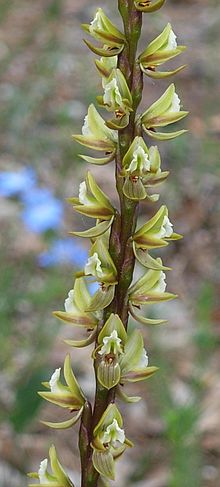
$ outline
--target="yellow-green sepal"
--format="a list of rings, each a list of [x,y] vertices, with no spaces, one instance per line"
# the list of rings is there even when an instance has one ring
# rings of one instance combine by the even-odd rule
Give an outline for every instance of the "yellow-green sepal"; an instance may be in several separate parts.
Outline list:
[[[129,302],[129,312],[134,319],[134,320],[143,325],[159,325],[166,324],[167,322],[167,320],[161,319],[152,319],[141,316],[134,311],[134,307]]]
[[[140,177],[134,178],[128,176],[125,179],[123,187],[123,192],[126,197],[134,201],[140,201],[145,199],[146,197],[146,191],[141,178]]]
[[[90,191],[97,200],[107,208],[108,208],[110,212],[114,214],[114,210],[108,198],[105,194],[100,188],[97,184],[94,178],[90,172],[88,171],[87,175],[87,179]]]
[[[42,424],[53,429],[67,429],[73,426],[77,423],[81,416],[83,411],[83,408],[81,408],[76,415],[72,418],[66,421],[60,422],[53,423],[55,422],[53,422],[41,421]]]
[[[133,383],[145,380],[149,378],[156,372],[159,370],[158,367],[152,366],[151,367],[147,367],[146,370],[140,369],[136,369],[135,371],[131,371],[124,375],[123,380],[124,378],[124,381]]]
[[[163,302],[172,300],[178,297],[178,295],[171,293],[166,292],[160,293],[151,293],[149,292],[145,294],[139,294],[137,293],[131,297],[132,304],[136,305],[134,306],[139,306],[149,304],[155,304],[159,302]]]
[[[98,320],[92,315],[87,314],[89,313],[79,314],[80,315],[68,313],[64,311],[54,311],[53,314],[56,317],[67,324],[74,326],[86,328],[94,328],[97,326]]]
[[[80,144],[90,149],[96,150],[99,151],[111,152],[111,151],[115,150],[115,145],[111,140],[105,139],[99,139],[91,136],[87,136],[74,134],[73,136],[72,134],[73,139],[79,143]]]
[[[135,5],[136,9],[144,13],[149,13],[154,12],[158,10],[164,5],[165,1],[166,0],[157,0],[152,3],[151,0],[135,0]]]
[[[133,244],[133,248],[134,254],[139,263],[145,267],[149,269],[158,270],[171,270],[171,268],[166,266],[165,266],[159,262],[148,253],[148,250],[136,247],[136,245],[134,241]]]
[[[163,79],[168,78],[175,75],[180,72],[188,66],[186,64],[179,67],[174,70],[168,71],[158,71],[147,68],[144,68],[143,64],[140,64],[140,67],[143,73],[149,77],[153,79]]]
[[[141,54],[138,59],[138,60],[141,65],[142,69],[154,69],[158,66],[172,59],[178,55],[185,51],[186,47],[184,46],[180,46],[176,45],[175,47],[169,49],[169,37],[172,31],[172,27],[169,22],[164,29],[161,34],[151,41],[145,50]]]
[[[121,375],[121,370],[119,364],[116,359],[111,362],[110,363],[102,359],[97,368],[97,376],[98,380],[103,387],[109,390],[116,386],[119,383]]]
[[[88,338],[81,340],[69,340],[71,339],[63,340],[65,341],[63,342],[72,347],[79,348],[83,348],[89,345],[95,341],[96,335],[96,328],[89,336]]]
[[[55,447],[56,446],[52,445],[49,450],[49,455],[51,467],[52,474],[48,473],[47,468],[44,473],[45,481],[42,482],[39,478],[39,473],[35,472],[28,473],[27,476],[34,479],[40,480],[40,483],[34,484],[28,484],[28,487],[47,487],[51,486],[58,487],[74,487],[72,482],[67,475],[64,470],[58,459]],[[47,459],[44,460],[47,462]]]
[[[122,387],[118,385],[116,389],[116,393],[117,397],[123,401],[123,402],[128,403],[136,403],[140,401],[141,399],[141,397],[139,396],[128,396],[124,391]]]
[[[115,291],[115,285],[110,285],[108,286],[103,286],[99,288],[93,296],[89,305],[87,309],[88,312],[100,311],[106,308],[112,301],[114,297]]]
[[[183,135],[189,131],[184,129],[178,131],[172,132],[158,132],[151,130],[147,129],[143,124],[143,128],[146,134],[150,137],[156,140],[163,141],[171,140],[182,135]]]
[[[120,47],[116,47],[108,49],[103,48],[99,47],[96,46],[87,40],[85,39],[83,39],[84,42],[91,51],[95,54],[102,57],[110,57],[118,55],[123,51],[124,47],[123,43]]]
[[[124,348],[124,354],[121,356],[119,361],[121,369],[121,379],[122,383],[125,373],[133,369],[138,362],[140,361],[142,353],[143,353],[143,346],[144,348],[143,338],[141,334],[138,330],[134,330],[128,338]]]
[[[72,370],[71,363],[70,355],[68,353],[64,362],[64,377],[67,385],[63,385],[58,379],[58,388],[56,392],[48,391],[41,391],[37,393],[46,400],[59,406],[65,408],[78,411],[84,405],[85,401],[85,397],[76,379]],[[48,388],[49,383],[45,383],[46,387]]]
[[[107,156],[102,158],[95,158],[93,157],[80,154],[79,153],[79,157],[85,161],[90,164],[100,165],[106,165],[114,160],[115,156],[115,151],[114,151],[110,153],[111,154]]]
[[[73,487],[73,485],[69,478],[66,474],[58,459],[55,447],[56,446],[52,445],[49,450],[49,455],[51,466],[52,471],[57,480],[58,487],[59,485],[63,487]]]
[[[115,480],[115,465],[113,456],[111,452],[107,451],[101,452],[94,449],[93,452],[92,459],[93,465],[97,472],[105,477],[106,477],[111,480]]]
[[[96,238],[102,235],[111,227],[113,220],[114,217],[112,217],[111,220],[108,220],[97,223],[97,225],[87,230],[80,232],[81,231],[69,232],[70,235],[72,235],[85,238]]]
[[[70,354],[67,354],[67,355],[64,362],[64,377],[67,384],[67,385],[72,393],[80,400],[82,406],[85,402],[85,397],[77,381],[72,369],[71,364],[71,359]]]
[[[113,68],[114,70],[117,66],[118,58],[118,56],[115,56],[111,58],[107,57],[102,57],[100,60],[98,59],[95,60],[95,64],[101,77],[108,78],[110,75]]]

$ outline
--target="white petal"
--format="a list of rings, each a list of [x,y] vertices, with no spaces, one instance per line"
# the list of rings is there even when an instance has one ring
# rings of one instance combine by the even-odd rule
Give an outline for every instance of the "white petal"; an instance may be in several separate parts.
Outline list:
[[[55,393],[59,392],[59,385],[58,383],[60,378],[61,368],[57,368],[52,375],[50,380],[49,383],[51,391],[51,392]]]
[[[169,112],[175,113],[180,111],[180,107],[181,101],[177,94],[175,93],[174,93],[172,101],[171,108],[170,107]]]
[[[118,87],[116,78],[114,78],[104,86],[104,94],[103,99],[104,103],[113,108],[114,109],[116,105],[121,106],[123,104],[121,95]]]
[[[96,14],[94,18],[90,24],[89,31],[90,29],[90,33],[93,33],[95,29],[96,31],[100,30],[104,30],[102,28],[102,26],[101,9],[99,8],[96,13]]]
[[[171,30],[169,35],[168,42],[166,50],[172,50],[176,49],[177,45],[176,39],[177,37],[173,31],[174,30]]]
[[[161,271],[160,273],[160,277],[159,279],[157,292],[161,293],[165,292],[166,286],[167,285],[165,281],[166,277],[165,273]]]
[[[89,125],[89,118],[87,114],[84,119],[84,124],[82,128],[82,135],[87,136],[91,136],[93,135]]]
[[[113,419],[113,422],[107,427],[105,432],[104,433],[102,439],[102,441],[105,445],[105,443],[112,444],[114,447],[114,444],[118,441],[123,444],[125,440],[125,435],[124,430],[120,428],[116,419]]]
[[[46,459],[42,460],[40,464],[40,466],[38,472],[40,483],[41,484],[49,484],[50,482],[47,478],[47,474],[46,476],[48,463],[47,457]]]
[[[87,195],[87,188],[86,183],[84,180],[79,186],[79,202],[82,204],[86,205],[90,203],[89,199]]]
[[[166,216],[165,214],[164,219],[162,226],[164,230],[165,234],[164,233],[164,237],[170,237],[173,233],[173,225],[170,221],[167,215]]]
[[[121,343],[121,339],[118,336],[118,334],[116,330],[113,330],[113,331],[110,336],[107,336],[103,338],[103,345],[100,351],[99,352],[100,355],[105,355],[111,353],[111,352],[115,354],[120,353],[122,353]]]
[[[134,152],[133,154],[133,158],[127,170],[127,172],[135,172],[138,168],[140,172],[146,171],[150,171],[150,161],[148,157],[148,155],[140,145]]]
[[[85,275],[92,275],[96,277],[102,277],[103,273],[101,266],[101,262],[99,258],[97,253],[96,252],[90,257],[89,257],[84,269],[85,273]]]
[[[143,369],[147,367],[148,367],[148,363],[149,361],[147,353],[145,349],[143,347],[143,352],[141,357],[139,363],[136,365],[134,370],[137,369]]]
[[[74,299],[74,291],[75,290],[71,289],[68,294],[68,296],[65,301],[64,303],[65,311],[68,313],[73,313],[78,311],[78,310],[75,304]]]

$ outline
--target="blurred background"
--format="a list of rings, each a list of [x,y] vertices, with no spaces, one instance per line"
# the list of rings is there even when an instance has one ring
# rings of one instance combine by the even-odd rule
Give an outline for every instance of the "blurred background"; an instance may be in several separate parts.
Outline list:
[[[65,202],[65,198],[75,195],[88,167],[76,156],[81,149],[71,138],[71,133],[80,133],[87,107],[101,90],[100,81],[93,63],[94,57],[82,42],[81,23],[92,20],[96,7],[101,5],[120,27],[115,1],[71,0],[0,0],[0,60],[1,70],[0,93],[1,104],[0,209],[1,240],[0,307],[1,322],[0,335],[0,487],[22,487],[27,485],[26,471],[37,470],[40,462],[46,455],[51,441],[56,443],[60,457],[77,487],[79,483],[79,468],[77,446],[77,428],[66,433],[47,429],[38,420],[57,420],[61,413],[58,408],[47,405],[36,394],[42,380],[48,380],[53,369],[62,365],[67,349],[62,340],[73,333],[51,316],[53,310],[62,309],[64,300],[73,283],[73,272],[86,262],[88,248],[86,243],[68,236],[68,231],[85,228],[87,223],[83,218],[77,217]],[[127,436],[134,441],[135,447],[121,458],[116,486],[125,487],[218,487],[220,483],[220,307],[218,297],[220,287],[219,264],[219,237],[220,71],[220,5],[218,0],[167,0],[167,6],[156,14],[144,15],[142,46],[158,35],[169,20],[178,36],[178,42],[189,46],[179,63],[188,63],[188,68],[176,77],[175,83],[185,109],[192,113],[185,122],[190,134],[172,141],[158,144],[163,155],[163,166],[171,171],[168,181],[161,189],[160,202],[167,204],[177,232],[184,234],[184,239],[163,252],[163,260],[174,269],[168,276],[169,291],[179,294],[180,300],[152,308],[153,315],[170,319],[167,326],[143,330],[151,365],[160,365],[160,371],[152,380],[132,387],[132,392],[144,395],[140,403],[124,407]],[[93,393],[92,368],[88,348],[81,351],[72,350],[73,367],[86,391]],[[142,107],[146,107],[166,90],[167,80],[155,82],[146,78]],[[114,198],[113,168],[111,164],[102,169],[94,166],[93,173],[109,195]],[[141,212],[144,219],[146,208],[143,204]]]

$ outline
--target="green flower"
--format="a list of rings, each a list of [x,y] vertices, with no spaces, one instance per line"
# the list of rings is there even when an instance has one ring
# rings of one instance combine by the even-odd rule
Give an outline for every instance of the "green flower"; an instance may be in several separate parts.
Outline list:
[[[75,211],[86,216],[104,221],[107,220],[111,220],[113,215],[115,214],[115,210],[112,206],[110,201],[104,192],[100,189],[91,173],[88,170],[85,181],[82,182],[79,187],[79,196],[77,197],[68,198],[68,202],[72,204]],[[74,232],[75,235],[79,235],[79,232]]]
[[[172,29],[172,27],[169,22],[161,34],[151,42],[139,57],[140,66],[143,72],[150,77],[155,78],[166,78],[175,74],[182,70],[185,66],[185,65],[178,68],[172,71],[162,72],[156,71],[156,68],[167,61],[172,59],[183,52],[187,48],[184,46],[178,46],[176,40],[176,36]]]
[[[126,438],[123,426],[122,416],[115,404],[110,404],[103,414],[99,422],[96,426],[93,432],[92,449],[93,447],[93,464],[95,469],[105,478],[113,480],[115,479],[115,461],[125,450],[127,446],[133,446],[131,442]]]
[[[175,85],[171,84],[162,96],[154,103],[147,109],[141,117],[141,123],[143,128],[148,135],[159,140],[166,140],[174,138],[186,132],[182,130],[181,131],[168,133],[163,133],[155,132],[156,127],[163,127],[173,123],[179,121],[185,117],[189,113],[185,111],[181,111],[180,106],[180,100],[178,96],[175,91]]]
[[[118,315],[112,313],[101,330],[98,337],[98,346],[94,352],[93,356],[97,359],[97,378],[104,388],[110,389],[118,385],[116,391],[121,397],[121,390],[120,386],[128,382],[132,382],[144,380],[151,376],[157,369],[156,367],[148,367],[148,359],[146,351],[144,347],[143,338],[140,332],[136,330],[128,335]],[[130,402],[138,400],[141,398],[131,398]]]
[[[142,137],[136,136],[127,152],[123,158],[121,176],[125,177],[125,181],[123,187],[123,192],[127,198],[138,201],[147,198],[152,201],[157,201],[159,194],[149,195],[148,192],[148,188],[161,184],[167,177],[170,172],[161,172],[161,161],[159,152],[157,147],[153,146],[148,149]]]
[[[102,151],[106,153],[106,157],[102,158],[96,158],[84,155],[80,155],[81,158],[87,162],[94,164],[101,165],[107,164],[113,160],[115,156],[118,139],[118,135],[115,131],[108,128],[104,119],[100,115],[93,104],[91,104],[88,109],[88,113],[85,118],[83,127],[82,128],[82,135],[73,135],[73,138],[82,145],[90,149],[98,151]]]
[[[65,429],[70,427],[74,425],[79,419],[83,411],[83,407],[85,403],[85,398],[72,370],[71,365],[71,361],[69,353],[65,358],[64,365],[64,377],[66,382],[66,386],[60,381],[61,368],[57,368],[52,375],[49,381],[42,384],[50,391],[46,392],[38,392],[38,394],[46,400],[50,402],[63,408],[67,408],[72,412],[77,412],[77,414],[72,418],[70,420],[59,423],[43,422],[47,426],[57,429]]]
[[[71,346],[80,348],[88,345],[95,341],[97,326],[102,316],[101,311],[110,304],[114,296],[114,286],[101,286],[92,297],[88,290],[85,277],[80,277],[75,279],[74,288],[69,291],[68,296],[65,301],[65,311],[55,311],[53,314],[64,323],[74,327],[74,326],[82,328],[88,335],[84,340],[65,340],[65,343]]]
[[[109,19],[101,8],[98,8],[94,18],[90,24],[82,24],[82,28],[97,41],[103,43],[102,47],[97,47],[85,40],[86,45],[90,48],[92,52],[99,55],[109,57],[119,54],[123,50],[125,41],[125,37]]]
[[[90,255],[86,263],[83,271],[83,275],[95,277],[96,280],[105,286],[106,285],[115,285],[117,282],[117,271],[104,240],[102,238],[98,238],[92,246],[90,250]]]
[[[52,445],[49,450],[49,455],[52,473],[50,474],[48,471],[48,459],[46,458],[42,460],[39,467],[38,472],[34,472],[27,475],[31,478],[38,479],[40,483],[34,484],[29,484],[29,487],[74,487],[72,482],[67,475],[64,470],[58,459],[55,447],[56,446]]]
[[[55,311],[53,314],[64,322],[74,326],[83,327],[94,330],[97,326],[99,318],[99,312],[89,312],[87,311],[91,303],[92,298],[88,290],[86,284],[84,276],[79,278],[75,279],[74,288],[70,290],[64,304],[65,311]]]
[[[173,232],[173,225],[170,221],[168,215],[168,208],[163,204],[156,214],[144,225],[137,230],[133,236],[132,239],[135,243],[136,248],[146,249],[150,249],[159,248],[168,245],[169,241],[173,240],[177,240],[183,237],[182,236]]]
[[[177,297],[177,295],[167,292],[166,291],[166,284],[165,280],[166,276],[164,272],[160,269],[163,269],[162,260],[159,258],[155,260],[158,265],[158,269],[151,269],[140,278],[135,284],[130,287],[128,299],[129,299],[129,310],[132,316],[138,321],[143,324],[153,324],[157,325],[165,322],[167,320],[153,320],[146,318],[137,315],[134,308],[139,309],[143,305],[148,305],[171,300]]]
[[[132,110],[132,97],[125,78],[123,74],[117,67],[116,69],[112,69],[110,76],[107,78],[103,77],[102,81],[104,92],[104,96],[98,96],[97,98],[99,105],[104,107],[110,112],[115,112],[115,118],[105,123],[110,128],[115,130],[119,130],[124,128],[128,125],[129,119],[129,114]]]

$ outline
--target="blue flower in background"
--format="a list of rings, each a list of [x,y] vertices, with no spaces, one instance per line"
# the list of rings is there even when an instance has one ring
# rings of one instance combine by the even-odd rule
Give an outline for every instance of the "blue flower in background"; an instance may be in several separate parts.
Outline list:
[[[31,168],[24,168],[19,171],[4,171],[0,172],[0,195],[5,197],[9,197],[18,196],[25,191],[32,188],[36,182],[36,176],[34,170]]]
[[[29,188],[25,188],[25,189],[20,196],[20,200],[22,201],[24,205],[37,205],[45,202],[45,203],[54,198],[53,194],[51,190],[45,187],[39,187],[35,186],[29,190]]]
[[[49,230],[59,230],[62,226],[64,206],[60,199],[56,198],[51,190],[45,187],[41,187],[37,186],[37,180],[35,172],[32,168],[24,168],[17,171],[10,171],[0,172],[0,195],[8,198],[16,196],[23,205],[23,209],[21,213],[22,221],[29,231],[39,234],[43,233]],[[67,264],[71,264],[78,267],[84,267],[88,257],[88,252],[71,238],[60,238],[53,241],[47,251],[41,253],[38,257],[38,262],[40,266],[45,267]],[[96,288],[91,284],[94,293]]]
[[[86,261],[88,257],[88,253],[86,249],[85,249],[80,245],[75,242],[72,238],[66,238],[62,239],[58,239],[54,240],[50,248],[46,251],[41,253],[38,257],[38,262],[41,267],[47,267],[66,264],[72,264],[80,268],[84,266]]]
[[[24,194],[22,199],[27,205],[23,211],[21,215],[23,221],[27,228],[31,231],[37,233],[42,233],[48,230],[52,230],[56,229],[61,226],[63,215],[63,206],[62,202],[58,199],[54,197],[50,191],[46,189],[38,189],[25,194]],[[35,200],[34,195],[36,192],[38,196]]]

